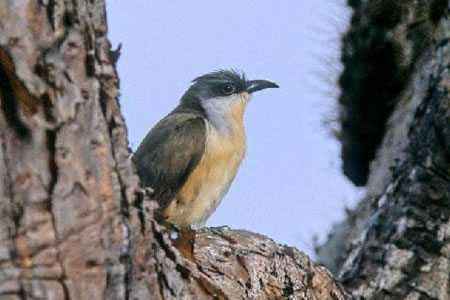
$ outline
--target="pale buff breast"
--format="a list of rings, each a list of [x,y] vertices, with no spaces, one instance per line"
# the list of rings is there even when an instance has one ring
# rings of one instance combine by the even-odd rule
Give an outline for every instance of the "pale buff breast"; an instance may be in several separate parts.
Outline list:
[[[203,226],[208,218],[214,211],[224,197],[237,173],[240,165],[245,155],[246,141],[242,120],[247,101],[243,101],[231,109],[229,116],[233,121],[236,126],[233,131],[226,132],[222,132],[207,121],[207,139],[205,153],[202,159],[198,165],[190,175],[178,194],[165,210],[164,214],[170,222],[180,227],[191,225],[195,229]]]

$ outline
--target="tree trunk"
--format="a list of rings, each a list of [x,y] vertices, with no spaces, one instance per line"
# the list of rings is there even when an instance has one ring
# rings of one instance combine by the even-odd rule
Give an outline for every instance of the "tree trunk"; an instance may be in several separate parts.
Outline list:
[[[118,54],[109,52],[104,1],[72,0],[63,1],[43,0],[2,0],[0,6],[0,299],[337,299],[349,299],[348,295],[325,269],[314,265],[309,258],[294,248],[278,245],[268,238],[252,233],[221,228],[206,229],[196,232],[181,232],[173,244],[168,234],[153,218],[155,203],[149,200],[145,190],[141,190],[130,160],[125,126],[118,103],[118,80],[113,61]]]
[[[356,127],[343,128],[343,150],[349,152],[358,152],[359,142],[378,150],[371,163],[367,186],[367,195],[354,211],[349,212],[347,220],[335,228],[326,244],[318,248],[318,259],[339,276],[343,284],[356,298],[371,299],[450,299],[450,50],[450,28],[448,1],[413,1],[370,0],[366,1],[350,1],[354,9],[351,26],[344,39],[343,55],[344,71],[341,81],[342,91],[341,100],[344,122],[351,123]],[[347,157],[347,166],[358,166],[360,170],[367,169],[357,157]],[[383,140],[370,140],[369,135],[362,135],[362,127],[366,128],[365,132],[381,131]],[[370,81],[373,72],[387,76],[375,82]],[[381,110],[390,112],[384,119],[375,114]],[[394,60],[388,62],[383,60],[395,51],[396,55]],[[394,86],[400,89],[394,94],[384,92]],[[359,141],[349,140],[349,136],[358,137]],[[361,114],[366,115],[365,119],[358,119]],[[356,114],[352,117],[349,112]]]

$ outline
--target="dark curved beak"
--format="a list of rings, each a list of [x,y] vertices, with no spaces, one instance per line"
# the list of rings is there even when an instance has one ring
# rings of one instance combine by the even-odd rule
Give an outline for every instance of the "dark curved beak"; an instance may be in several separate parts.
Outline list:
[[[276,83],[266,80],[249,80],[251,81],[247,81],[247,87],[246,91],[250,94],[267,88],[279,88],[279,87]]]

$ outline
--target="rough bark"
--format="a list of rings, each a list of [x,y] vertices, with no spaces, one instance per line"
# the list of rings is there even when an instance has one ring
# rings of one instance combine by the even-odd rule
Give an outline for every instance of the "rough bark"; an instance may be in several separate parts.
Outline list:
[[[348,0],[349,5],[354,9],[349,30],[343,37],[342,60],[344,67],[339,79],[341,93],[338,99],[340,106],[340,122],[341,126],[340,137],[342,146],[343,172],[355,185],[366,185],[369,173],[369,165],[373,159],[386,131],[386,124],[396,105],[400,96],[408,85],[416,63],[433,41],[434,33],[441,19],[447,12],[448,0]]]
[[[378,99],[379,103],[395,103],[392,113],[386,123],[381,144],[374,159],[371,163],[366,196],[354,211],[350,211],[347,220],[335,228],[326,244],[318,248],[318,259],[340,276],[343,284],[356,298],[371,299],[450,299],[450,70],[450,22],[448,18],[448,1],[430,1],[426,5],[438,3],[446,9],[439,14],[424,14],[421,1],[399,1],[402,11],[396,23],[387,30],[383,21],[373,22],[373,8],[393,1],[352,1],[355,9],[353,21],[349,31],[359,37],[352,40],[343,40],[347,48],[358,47],[354,40],[367,40],[366,31],[361,29],[369,23],[387,40],[392,39],[399,51],[406,53],[401,57],[409,64],[410,72],[398,96],[386,99]],[[408,34],[409,29],[420,27],[431,20],[434,25],[421,32],[421,41],[428,41],[418,49],[416,37]],[[406,62],[398,61],[398,68],[403,68]],[[392,16],[393,12],[379,16],[380,18]],[[369,87],[364,93],[372,93]]]
[[[166,231],[153,219],[154,204],[140,187],[129,158],[125,125],[118,105],[118,80],[113,61],[117,59],[117,53],[111,55],[107,38],[104,1],[80,0],[53,1],[49,0],[5,0],[0,2],[0,299],[346,299],[350,298],[325,269],[314,265],[309,258],[294,248],[278,245],[266,237],[243,231],[233,231],[226,228],[208,229],[197,232],[181,232],[173,244]]]

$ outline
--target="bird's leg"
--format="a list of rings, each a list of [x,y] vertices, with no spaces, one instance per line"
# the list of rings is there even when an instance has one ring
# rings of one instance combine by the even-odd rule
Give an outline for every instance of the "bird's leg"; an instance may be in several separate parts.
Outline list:
[[[189,226],[184,226],[179,229],[177,237],[174,239],[172,239],[173,243],[173,246],[186,258],[193,262],[195,262],[194,254],[193,254],[195,238],[195,230],[194,230]]]

